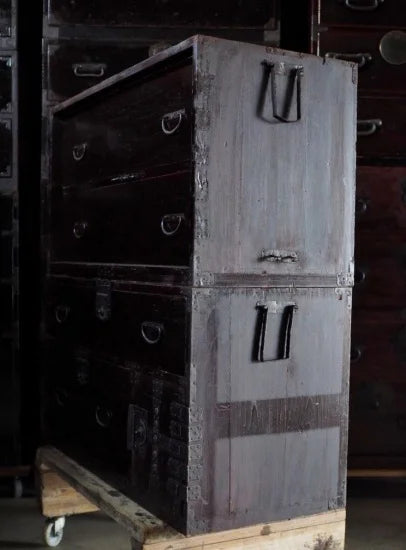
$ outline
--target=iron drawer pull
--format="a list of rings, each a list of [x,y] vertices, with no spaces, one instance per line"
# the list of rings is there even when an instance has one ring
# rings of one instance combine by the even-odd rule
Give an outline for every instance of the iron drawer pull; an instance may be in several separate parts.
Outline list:
[[[78,144],[73,146],[72,150],[72,154],[75,161],[79,162],[83,159],[86,153],[87,149],[87,143],[81,143],[83,144]]]
[[[263,249],[260,254],[259,260],[262,261],[280,263],[294,263],[298,262],[298,255],[295,251],[277,250],[267,250]]]
[[[177,111],[163,115],[161,122],[162,131],[167,135],[171,135],[175,133],[179,128],[182,122],[186,115],[185,108]],[[171,128],[171,123],[173,125]]]
[[[70,307],[64,304],[61,304],[55,307],[55,316],[56,320],[59,324],[63,324],[67,319],[69,315],[70,311]]]
[[[110,311],[106,306],[102,305],[101,305],[96,308],[96,315],[99,320],[103,322],[105,322],[109,320],[110,318]]]
[[[184,218],[184,214],[167,214],[162,217],[161,222],[161,229],[164,235],[171,236],[175,235],[178,231]]]
[[[75,76],[80,77],[85,77],[100,78],[104,76],[107,65],[98,63],[76,63],[72,65]]]
[[[382,127],[382,119],[367,119],[363,120],[357,120],[357,136],[369,136],[375,134],[378,130],[378,129]]]
[[[361,269],[356,269],[355,272],[354,276],[354,280],[355,284],[359,284],[364,282],[366,278],[366,272]]]
[[[82,239],[84,236],[86,232],[88,227],[88,223],[84,221],[75,221],[73,227],[73,234],[76,239]]]
[[[351,350],[350,359],[352,363],[356,362],[360,360],[362,355],[362,351],[361,347],[357,346],[353,346],[352,348],[351,346]]]
[[[354,3],[353,2],[352,0],[345,0],[345,3],[346,7],[352,10],[359,11],[372,11],[378,8],[380,3],[381,4],[385,1],[383,0],[373,0],[368,4],[362,5]]]
[[[368,63],[372,61],[372,55],[369,53],[347,53],[331,52],[327,52],[324,57],[338,59],[346,61],[351,61],[357,63],[359,69],[363,68]]]
[[[63,407],[65,406],[68,399],[68,394],[66,390],[62,388],[59,388],[55,390],[55,400],[58,406]]]
[[[164,328],[162,324],[148,321],[144,321],[141,325],[141,334],[146,343],[153,345],[158,343],[161,339],[163,334]]]
[[[95,415],[96,421],[98,425],[104,428],[108,427],[111,423],[111,422],[113,415],[112,410],[99,406],[96,407]]]
[[[357,198],[356,203],[356,212],[359,214],[365,213],[366,212],[368,208],[368,204],[366,199],[361,198]]]

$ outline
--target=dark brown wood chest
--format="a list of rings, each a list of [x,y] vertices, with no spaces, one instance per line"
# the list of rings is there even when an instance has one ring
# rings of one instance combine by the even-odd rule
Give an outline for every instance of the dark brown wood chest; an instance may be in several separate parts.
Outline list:
[[[44,425],[49,441],[60,446],[175,527],[188,534],[220,530],[345,507],[349,351],[353,262],[356,70],[352,64],[253,45],[197,36],[154,56],[53,109],[47,227],[48,259],[44,321],[47,337],[44,377]]]

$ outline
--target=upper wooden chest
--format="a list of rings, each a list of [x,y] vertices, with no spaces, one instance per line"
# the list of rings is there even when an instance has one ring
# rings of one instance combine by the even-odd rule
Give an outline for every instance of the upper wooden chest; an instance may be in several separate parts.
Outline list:
[[[107,264],[121,278],[123,266],[134,266],[129,278],[142,280],[147,265],[148,280],[166,277],[198,285],[217,284],[238,284],[269,285],[271,275],[273,283],[314,285],[314,276],[332,286],[352,283],[353,238],[351,232],[354,204],[353,180],[355,164],[354,125],[356,90],[356,69],[351,64],[249,44],[198,36],[153,57],[58,106],[53,114],[50,235],[50,271],[81,269],[86,276],[99,276]]]

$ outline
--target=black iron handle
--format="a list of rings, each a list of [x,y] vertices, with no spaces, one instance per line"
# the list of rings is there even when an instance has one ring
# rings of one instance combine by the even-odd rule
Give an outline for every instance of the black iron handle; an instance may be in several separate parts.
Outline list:
[[[264,65],[270,73],[271,81],[271,92],[273,115],[274,118],[282,122],[287,123],[297,122],[301,120],[302,113],[301,110],[301,97],[302,93],[301,86],[301,82],[304,72],[304,68],[300,66],[289,67],[282,63],[278,64],[263,61]],[[278,92],[277,77],[283,76],[288,78],[288,84],[284,93],[284,98],[280,102],[281,106],[278,106]],[[296,91],[296,118],[289,117],[295,93]]]
[[[295,251],[279,250],[267,250],[263,249],[260,254],[259,261],[273,262],[276,263],[294,263],[298,262],[298,255]]]
[[[362,350],[360,346],[352,346],[351,349],[351,354],[350,359],[352,363],[356,362],[360,360],[362,356]]]
[[[345,3],[346,7],[352,10],[357,11],[372,11],[376,10],[379,6],[381,4],[385,1],[383,0],[370,0],[370,1],[366,3],[360,4],[357,3],[352,0],[345,0]]]
[[[267,359],[265,356],[265,346],[267,334],[268,315],[271,310],[267,304],[258,303],[257,306],[258,313],[257,328],[257,333],[255,338],[254,351],[254,359],[257,361],[262,362],[278,360],[284,360],[290,358],[291,338],[291,334],[294,312],[297,308],[296,304],[287,304],[280,306],[281,314],[282,312],[279,334],[279,339],[277,355],[274,359]],[[272,313],[276,313],[275,309]]]
[[[73,146],[72,151],[73,159],[77,162],[81,161],[85,156],[87,149],[87,143],[80,143],[82,144],[77,144]]]
[[[357,284],[363,283],[365,281],[366,277],[366,273],[364,270],[360,269],[356,269],[354,275],[354,282]]]
[[[172,236],[176,234],[179,230],[184,219],[184,214],[167,214],[162,217],[161,222],[161,229],[163,234],[167,236]]]
[[[98,405],[96,408],[95,413],[95,418],[98,425],[104,428],[106,428],[110,426],[113,415],[112,411],[110,409]]]
[[[76,63],[72,65],[73,72],[77,77],[81,77],[102,78],[105,74],[105,72],[107,65],[102,63]]]
[[[363,120],[357,120],[357,136],[370,136],[374,134],[381,128],[383,123],[381,119],[367,119]]]
[[[70,307],[65,304],[60,304],[55,307],[55,316],[56,320],[59,324],[63,324],[67,319],[70,313]]]
[[[55,400],[58,406],[63,407],[65,406],[68,400],[68,395],[67,391],[63,388],[56,388],[54,396],[55,396]]]
[[[161,126],[162,130],[165,135],[171,135],[175,133],[180,127],[182,122],[186,117],[186,112],[184,108],[180,110],[163,115],[161,121]]]
[[[326,52],[325,57],[338,59],[346,61],[350,61],[358,64],[358,68],[360,69],[364,67],[372,61],[372,55],[369,53],[350,53],[330,52]]]
[[[83,238],[85,235],[88,227],[88,223],[85,221],[75,221],[73,225],[73,234],[75,238],[79,240]]]
[[[111,313],[108,307],[104,305],[98,305],[96,308],[96,315],[99,320],[103,322],[109,321]]]
[[[163,325],[160,323],[148,321],[144,321],[141,325],[141,333],[142,337],[147,344],[153,345],[157,344],[161,339],[163,335],[164,329]]]
[[[367,211],[368,207],[368,203],[366,199],[362,198],[357,198],[356,203],[356,212],[359,214],[365,213]]]

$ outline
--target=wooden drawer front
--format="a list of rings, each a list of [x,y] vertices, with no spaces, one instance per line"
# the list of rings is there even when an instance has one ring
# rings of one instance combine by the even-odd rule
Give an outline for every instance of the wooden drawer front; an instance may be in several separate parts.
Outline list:
[[[406,100],[397,98],[382,98],[360,97],[358,105],[358,123],[357,152],[358,156],[371,158],[381,156],[395,158],[406,157]]]
[[[394,251],[393,255],[388,257],[376,256],[370,252],[365,253],[361,247],[356,247],[355,258],[355,282],[353,298],[353,306],[363,308],[401,307],[404,303],[406,306],[406,251],[404,247]]]
[[[0,7],[0,37],[7,37],[11,36],[12,16],[12,11],[14,2],[11,0],[2,0]]]
[[[0,231],[9,231],[12,229],[13,219],[13,197],[8,195],[0,195]]]
[[[11,118],[1,118],[0,121],[0,178],[8,178],[12,177],[13,173],[13,127],[13,123]]]
[[[93,101],[92,106],[82,113],[78,113],[65,118],[54,117],[53,170],[53,181],[64,186],[78,185],[86,182],[94,184],[121,183],[146,174],[142,171],[152,167],[177,164],[191,159],[191,142],[192,68],[189,64],[172,70],[169,73],[140,82],[138,87],[129,88],[117,95],[112,94],[101,102]]]
[[[109,0],[89,0],[73,3],[69,0],[48,0],[48,14],[51,24],[77,24],[119,26],[123,27],[136,26],[152,26],[175,27],[190,26],[200,28],[232,27],[237,28],[261,27],[274,28],[276,12],[276,0],[243,0],[237,3],[231,0],[224,0],[220,3],[212,0],[201,3],[190,2],[189,0],[158,0],[138,2],[131,0],[123,0],[113,3]]]
[[[400,94],[406,94],[406,88],[404,84],[406,80],[406,64],[394,65],[387,63],[380,54],[379,47],[380,42],[385,33],[384,31],[355,29],[357,30],[330,29],[325,32],[320,32],[320,55],[327,55],[335,57],[343,53],[346,59],[353,60],[349,55],[354,56],[354,60],[359,63],[358,88],[361,94],[365,91],[387,95]]]
[[[385,383],[406,383],[406,319],[405,310],[399,309],[386,309],[362,310],[354,309],[352,319],[351,366],[351,377],[354,382],[381,381]]]
[[[384,27],[393,27],[398,28],[402,26],[406,26],[406,11],[404,8],[403,0],[318,0],[320,11],[320,19],[322,24],[354,26],[352,25]]]
[[[13,239],[12,234],[8,234],[0,237],[0,279],[10,279],[12,276],[13,264],[12,260],[13,256]]]
[[[371,255],[382,257],[390,257],[397,248],[400,254],[400,247],[406,243],[406,167],[378,167],[358,166],[357,173],[356,232],[356,254],[361,260]]]
[[[55,284],[49,290],[47,304],[47,323],[49,333],[60,341],[62,345],[74,346],[83,345],[97,355],[108,357],[112,356],[132,361],[143,367],[165,371],[183,375],[188,351],[186,299],[178,296],[166,296],[119,291],[112,291],[110,295],[108,288],[102,287],[96,289]]]
[[[120,184],[103,186],[79,185],[67,189],[57,186],[53,189],[52,212],[52,261],[75,261],[107,263],[160,265],[177,266],[189,266],[192,247],[192,213],[191,172],[179,172],[171,175],[139,181],[131,180]]]
[[[0,313],[0,337],[6,334],[10,335],[12,329],[13,317],[13,309],[12,286],[7,283],[0,283],[0,298],[1,302]]]
[[[106,42],[78,41],[70,40],[65,42],[60,40],[57,44],[50,43],[47,47],[47,78],[48,100],[53,101],[61,101],[78,93],[127,68],[150,56],[154,45],[150,43],[135,43],[130,44],[123,42],[119,44]]]

